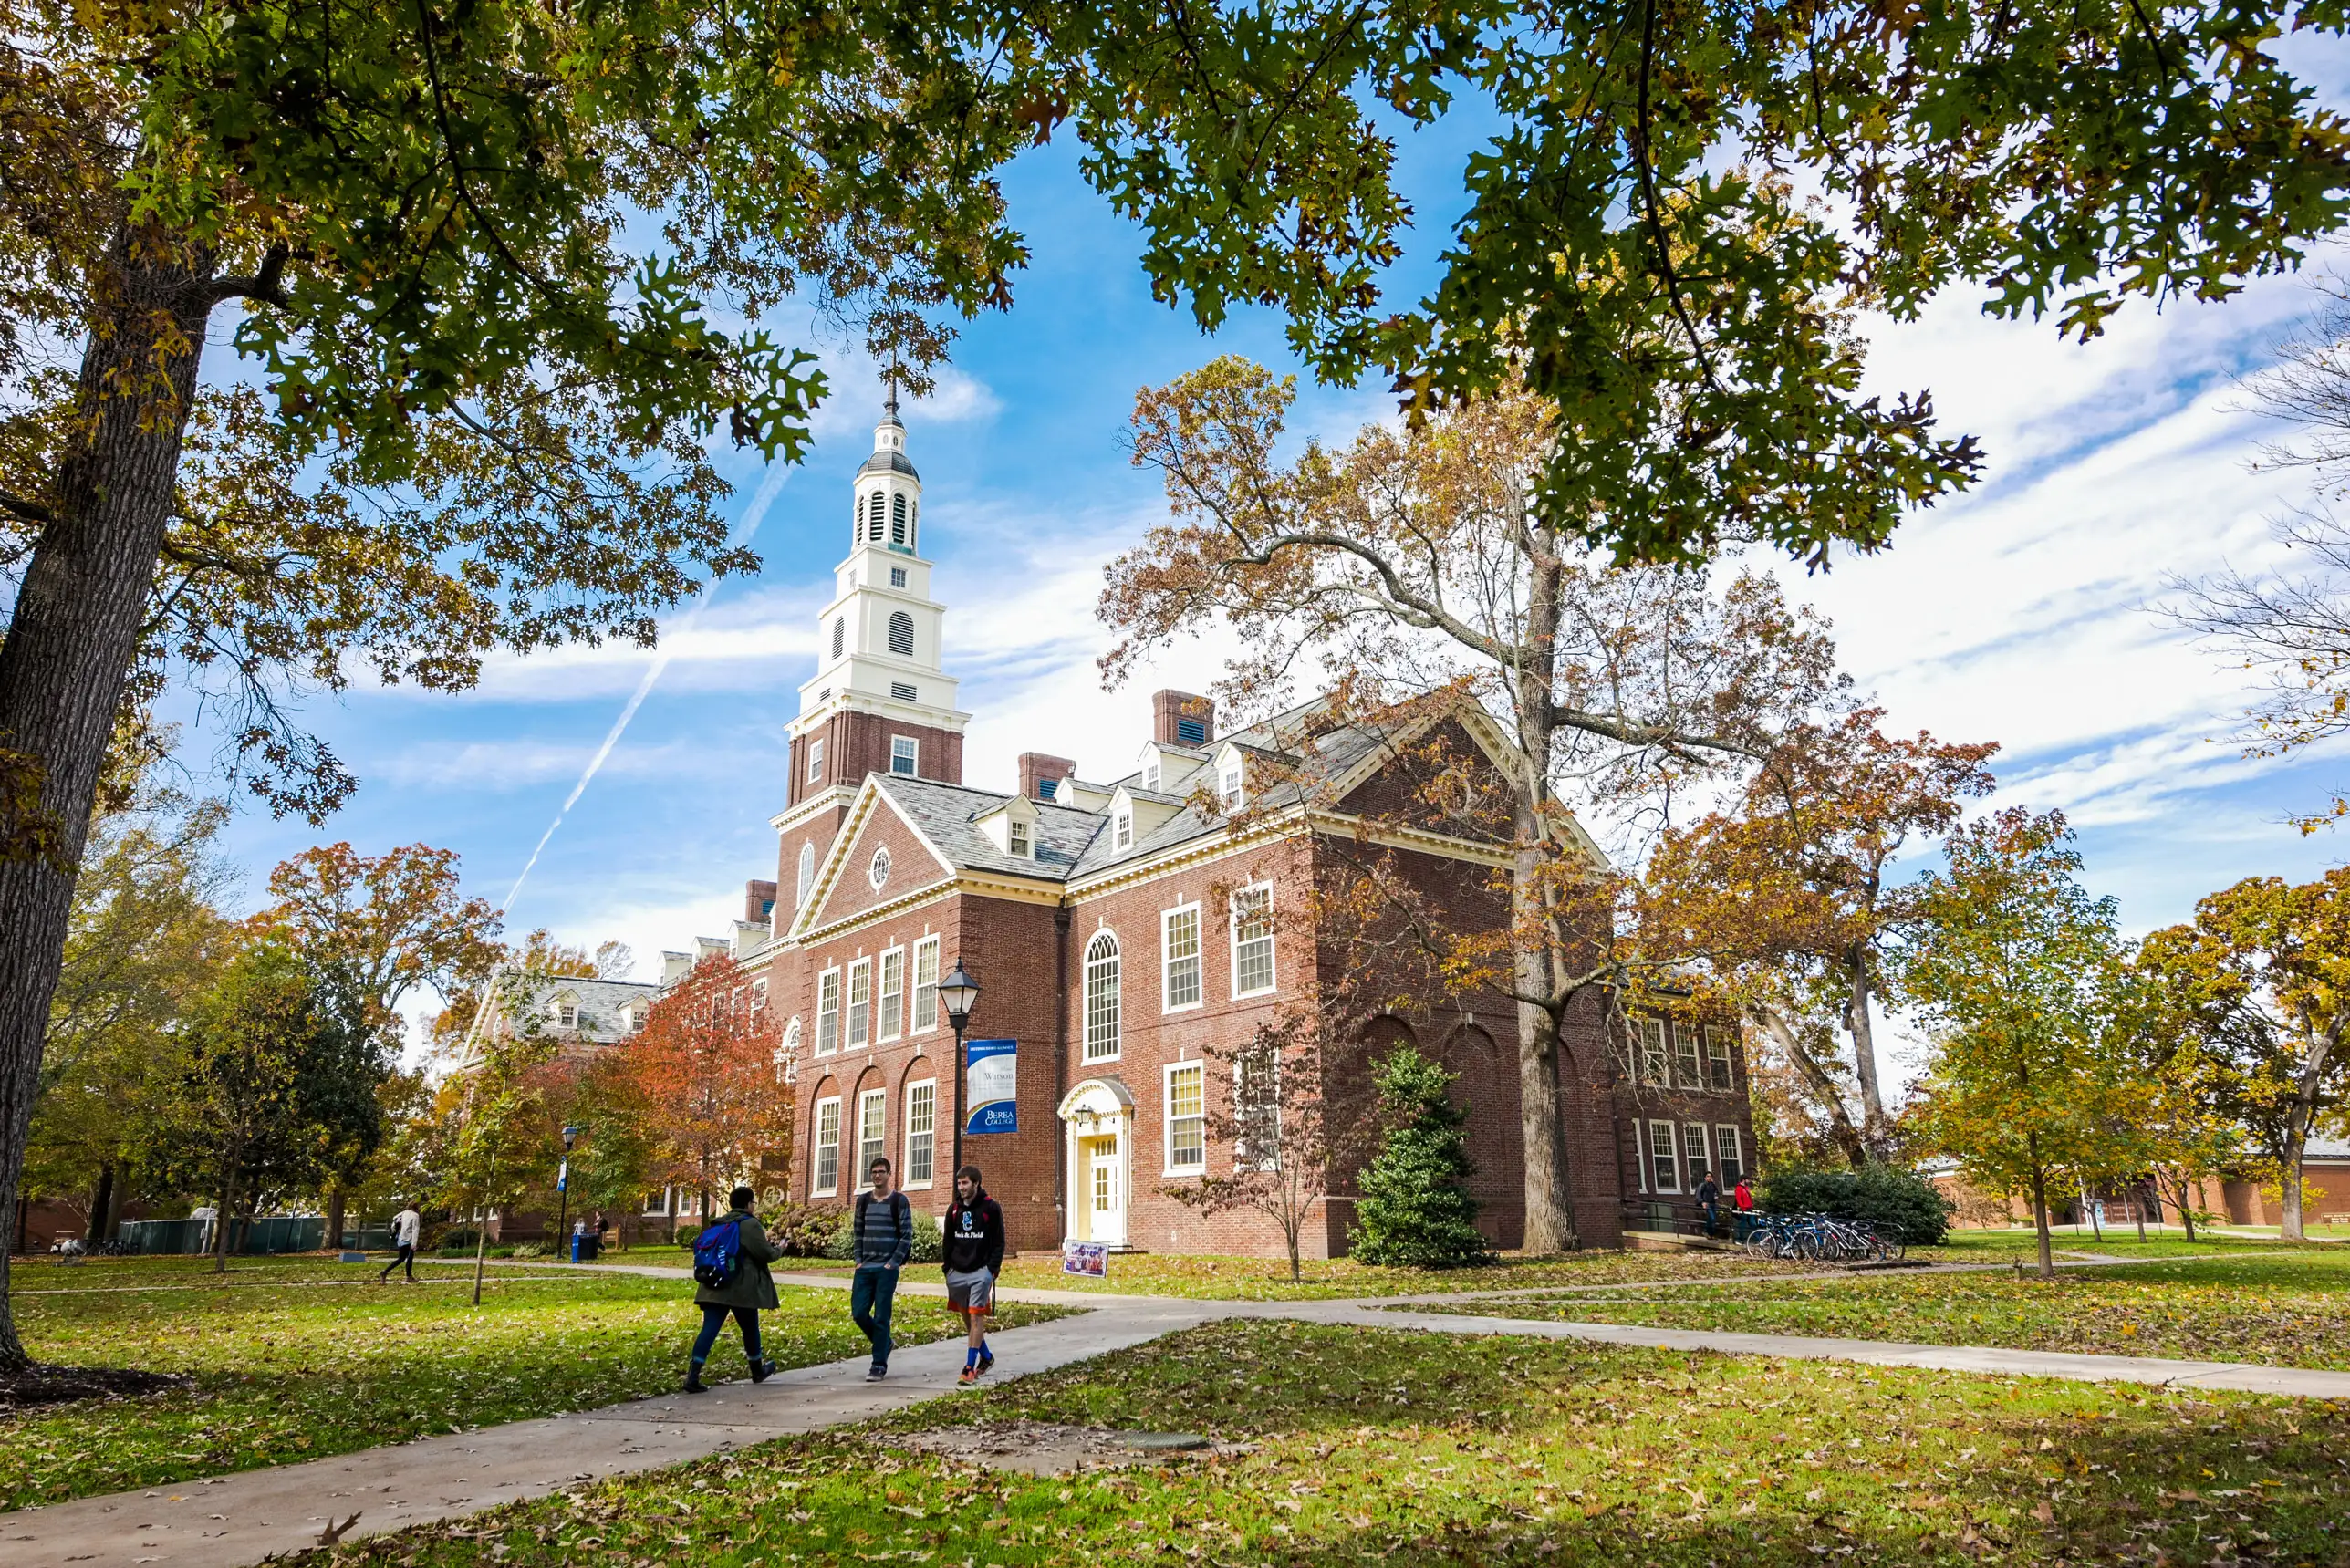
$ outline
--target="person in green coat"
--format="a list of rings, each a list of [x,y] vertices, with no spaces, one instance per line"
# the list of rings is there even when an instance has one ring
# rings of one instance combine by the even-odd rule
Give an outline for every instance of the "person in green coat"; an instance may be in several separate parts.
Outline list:
[[[697,1246],[697,1265],[702,1262],[705,1242],[719,1227],[733,1225],[738,1228],[737,1246],[730,1278],[722,1285],[698,1284],[695,1300],[702,1309],[703,1321],[693,1347],[684,1391],[690,1394],[706,1391],[700,1374],[728,1315],[733,1315],[740,1326],[753,1382],[764,1383],[775,1368],[762,1356],[758,1311],[780,1306],[768,1264],[781,1254],[768,1241],[759,1221],[751,1211],[756,1195],[752,1188],[741,1185],[729,1195],[733,1210],[706,1227]]]

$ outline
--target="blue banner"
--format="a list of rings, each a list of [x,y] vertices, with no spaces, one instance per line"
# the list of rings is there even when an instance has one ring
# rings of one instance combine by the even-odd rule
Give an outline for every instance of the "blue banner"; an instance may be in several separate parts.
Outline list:
[[[966,1043],[966,1090],[970,1110],[965,1127],[966,1136],[1016,1132],[1016,1041],[1009,1039],[972,1040]]]

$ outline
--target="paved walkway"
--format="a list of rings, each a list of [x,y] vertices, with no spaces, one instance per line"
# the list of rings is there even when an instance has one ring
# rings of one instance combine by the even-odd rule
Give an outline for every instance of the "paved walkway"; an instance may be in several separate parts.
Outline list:
[[[348,1540],[472,1513],[597,1478],[655,1469],[728,1449],[865,1419],[952,1393],[962,1359],[958,1341],[899,1349],[887,1383],[864,1382],[865,1357],[779,1374],[764,1386],[731,1383],[696,1398],[677,1395],[166,1487],[0,1514],[0,1568],[84,1563],[104,1567],[236,1568],[318,1542],[322,1530],[357,1513]],[[996,1335],[1000,1364],[994,1381],[1055,1369],[1217,1320],[1269,1319],[1478,1335],[1513,1334],[1627,1346],[1842,1361],[1979,1374],[2234,1390],[2310,1398],[2350,1399],[2350,1374],[2175,1360],[1538,1321],[1411,1310],[1428,1298],[1303,1302],[1201,1301],[1078,1292],[1005,1290],[1004,1299],[1086,1307],[1081,1314]],[[844,1276],[777,1274],[777,1283],[845,1290]],[[940,1295],[944,1287],[909,1281],[900,1294]],[[634,1264],[629,1272],[668,1277],[687,1271]]]

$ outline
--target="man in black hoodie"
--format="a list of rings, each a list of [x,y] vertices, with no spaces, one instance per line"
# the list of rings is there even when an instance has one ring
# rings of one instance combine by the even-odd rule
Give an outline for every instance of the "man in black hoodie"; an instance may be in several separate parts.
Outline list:
[[[966,1366],[958,1383],[972,1386],[994,1363],[985,1343],[986,1320],[993,1313],[994,1281],[1001,1270],[1005,1242],[1004,1220],[999,1203],[985,1195],[978,1168],[967,1164],[956,1174],[956,1200],[948,1211],[944,1226],[943,1262],[950,1309],[964,1317],[968,1326]]]

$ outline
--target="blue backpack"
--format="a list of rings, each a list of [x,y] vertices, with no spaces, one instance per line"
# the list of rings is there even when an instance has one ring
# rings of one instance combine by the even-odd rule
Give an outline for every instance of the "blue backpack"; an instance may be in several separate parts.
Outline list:
[[[723,1289],[731,1284],[738,1272],[740,1253],[740,1220],[729,1219],[704,1228],[694,1241],[694,1276],[698,1283],[710,1289]]]

